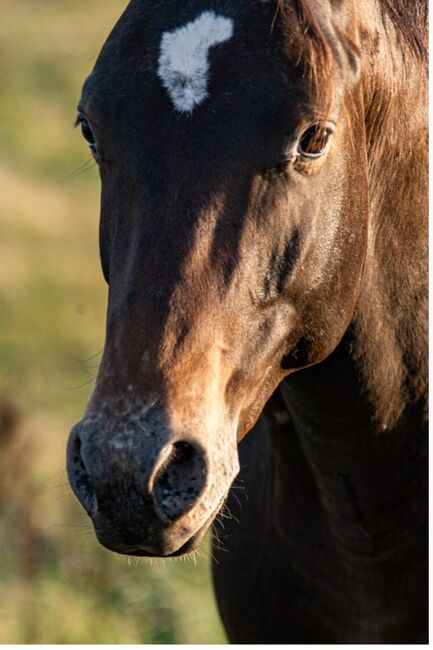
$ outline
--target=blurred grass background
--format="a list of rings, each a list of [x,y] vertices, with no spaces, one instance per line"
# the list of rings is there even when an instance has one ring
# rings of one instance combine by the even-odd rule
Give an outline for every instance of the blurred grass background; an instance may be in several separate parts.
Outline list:
[[[80,418],[93,380],[104,340],[106,288],[99,265],[97,237],[99,200],[99,178],[95,167],[66,179],[90,158],[79,132],[72,129],[80,88],[110,30],[126,5],[124,0],[0,0],[0,551],[0,643],[225,643],[213,597],[206,543],[197,561],[138,561],[111,554],[97,544],[89,521],[68,488],[64,466],[66,437],[72,424]]]

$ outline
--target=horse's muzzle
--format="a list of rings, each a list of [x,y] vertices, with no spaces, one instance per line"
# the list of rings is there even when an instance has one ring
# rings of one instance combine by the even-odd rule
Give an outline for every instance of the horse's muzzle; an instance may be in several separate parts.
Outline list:
[[[69,480],[73,491],[92,520],[98,540],[108,548],[117,552],[134,555],[164,556],[181,554],[190,550],[198,544],[223,501],[214,489],[209,489],[209,465],[205,450],[196,440],[178,438],[170,440],[170,436],[157,434],[147,438],[134,433],[127,436],[105,436],[84,421],[73,428],[69,437],[67,453],[67,467]]]

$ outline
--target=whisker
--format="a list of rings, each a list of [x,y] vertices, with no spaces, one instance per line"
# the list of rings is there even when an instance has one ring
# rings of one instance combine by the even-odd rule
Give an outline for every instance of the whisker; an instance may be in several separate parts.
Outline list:
[[[101,347],[97,352],[89,357],[82,359],[78,359],[79,362],[83,362],[84,363],[88,361],[90,361],[94,359],[103,352],[104,347]]]
[[[239,499],[237,494],[233,493],[233,497],[236,501],[240,509],[241,507],[242,509],[242,505]]]
[[[94,381],[94,377],[92,377],[92,378],[85,382],[79,385],[73,386],[72,387],[64,386],[63,387],[64,390],[76,390],[84,387],[88,385]]]
[[[73,172],[62,178],[57,181],[57,182],[61,183],[73,178],[88,170],[93,168],[97,163],[96,163],[90,167],[87,166],[93,161],[94,163],[94,159],[91,157]]]

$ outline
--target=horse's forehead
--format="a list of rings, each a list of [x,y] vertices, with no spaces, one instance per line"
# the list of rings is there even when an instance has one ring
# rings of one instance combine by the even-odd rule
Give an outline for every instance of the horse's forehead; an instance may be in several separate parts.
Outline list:
[[[197,97],[205,95],[205,79],[212,74],[209,58],[214,48],[219,48],[226,60],[226,68],[241,60],[254,68],[255,59],[266,59],[266,54],[275,48],[276,38],[274,27],[275,9],[262,1],[250,2],[241,0],[237,3],[221,2],[216,0],[164,3],[150,2],[133,2],[124,13],[110,35],[99,57],[96,69],[102,69],[104,78],[116,70],[121,74],[127,72],[131,74],[143,73],[148,80],[157,78],[169,94],[175,108],[186,113],[200,103]],[[158,10],[152,11],[152,5],[158,5]]]
[[[209,111],[227,108],[234,115],[234,107],[239,111],[257,109],[257,113],[269,105],[271,110],[285,100],[295,83],[301,85],[295,67],[289,66],[280,25],[274,24],[275,7],[261,2],[174,2],[170,10],[169,3],[161,3],[161,12],[149,11],[151,1],[135,3],[135,11],[126,11],[109,37],[83,90],[83,103],[91,102],[104,116],[114,114],[121,107],[121,115],[125,116],[127,111],[129,121],[139,119],[133,108],[140,102],[142,120],[157,112],[155,119],[180,119],[180,125],[191,123],[189,117],[209,115]]]

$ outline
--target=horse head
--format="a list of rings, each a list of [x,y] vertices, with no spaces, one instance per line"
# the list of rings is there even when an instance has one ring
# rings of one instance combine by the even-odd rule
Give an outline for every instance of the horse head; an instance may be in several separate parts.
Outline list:
[[[137,555],[178,555],[195,547],[220,508],[239,469],[237,442],[251,429],[276,386],[289,373],[320,362],[334,350],[351,321],[356,304],[367,247],[367,169],[355,2],[268,2],[262,1],[165,3],[133,0],[112,32],[84,86],[77,119],[99,165],[102,184],[100,238],[102,269],[109,286],[105,349],[94,389],[82,420],[71,431],[68,447],[68,473],[73,490],[93,521],[100,542],[114,551]]]

